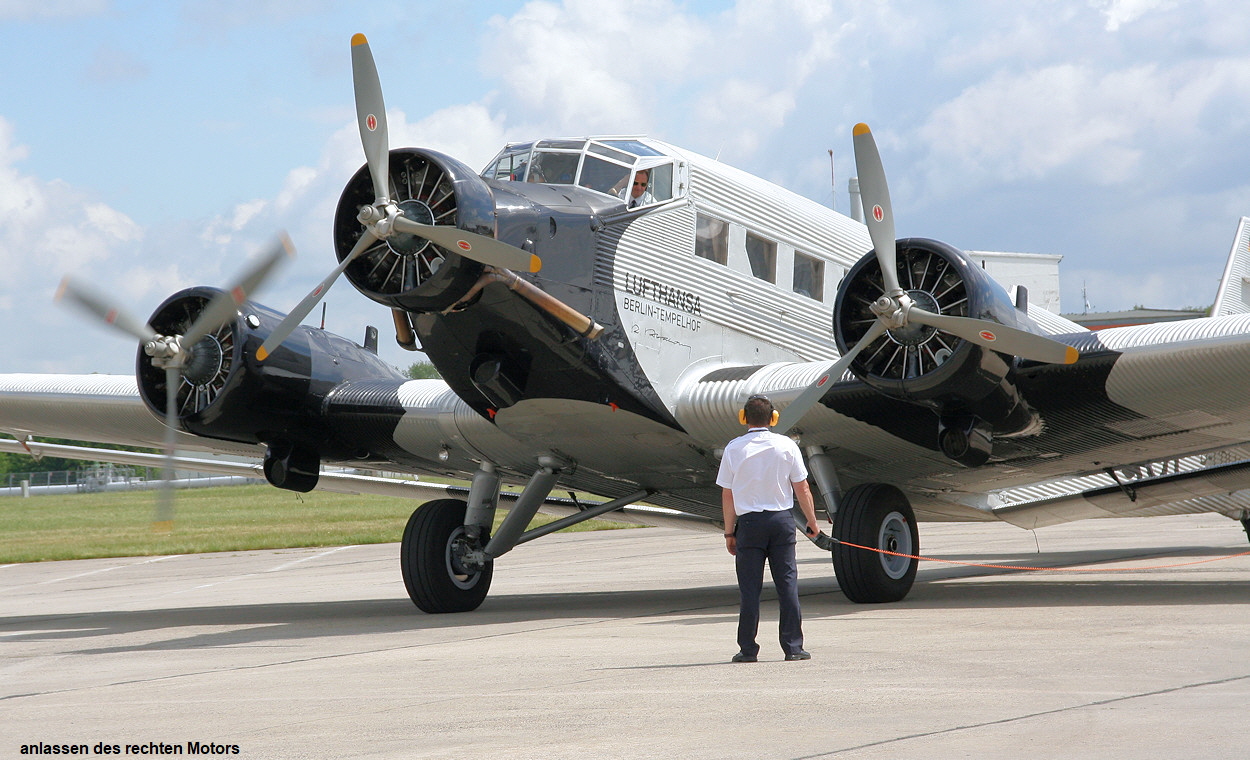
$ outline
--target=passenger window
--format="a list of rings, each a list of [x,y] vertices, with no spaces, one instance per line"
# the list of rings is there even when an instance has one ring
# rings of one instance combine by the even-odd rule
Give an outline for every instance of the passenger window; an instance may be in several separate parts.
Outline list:
[[[793,292],[800,294],[819,301],[823,301],[824,268],[824,261],[795,251],[794,257],[794,265],[792,285]]]
[[[696,236],[695,249],[696,255],[722,265],[727,265],[728,237],[728,223],[703,214],[697,214],[696,221]]]
[[[746,235],[746,249],[752,272],[755,277],[772,283],[776,283],[776,244],[749,232]]]

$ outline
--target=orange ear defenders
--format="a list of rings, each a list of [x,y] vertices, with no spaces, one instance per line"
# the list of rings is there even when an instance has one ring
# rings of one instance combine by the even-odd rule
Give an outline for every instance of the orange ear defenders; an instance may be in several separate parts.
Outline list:
[[[773,409],[771,415],[768,425],[771,427],[777,425],[779,420],[779,412]],[[745,407],[739,410],[738,418],[741,425],[747,425],[746,414]],[[769,403],[770,408],[772,403],[766,396],[760,395],[754,395],[748,398],[748,402],[754,400],[761,400]]]

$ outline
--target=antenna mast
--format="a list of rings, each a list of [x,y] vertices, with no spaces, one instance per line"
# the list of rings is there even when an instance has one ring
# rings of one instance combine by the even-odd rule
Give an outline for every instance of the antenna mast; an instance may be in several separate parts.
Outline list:
[[[836,200],[836,190],[837,186],[836,181],[836,172],[834,158],[834,151],[830,148],[828,151],[831,169],[832,204],[832,208],[835,212],[837,205]]]

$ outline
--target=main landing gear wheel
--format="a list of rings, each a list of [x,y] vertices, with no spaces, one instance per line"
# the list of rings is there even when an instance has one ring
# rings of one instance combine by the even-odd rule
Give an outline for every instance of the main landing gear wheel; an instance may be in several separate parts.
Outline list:
[[[482,545],[473,546],[465,531],[466,502],[454,499],[442,499],[427,502],[414,511],[407,524],[401,544],[401,570],[408,594],[417,607],[428,613],[466,612],[476,609],[487,596],[493,573],[493,560],[485,559],[480,566],[473,566],[468,560],[467,554]]]
[[[887,483],[860,484],[846,493],[836,512],[833,535],[839,540],[898,554],[917,555],[919,547],[918,531],[912,508],[902,492]],[[833,550],[832,562],[839,585],[848,599],[858,603],[883,603],[899,601],[905,597],[913,584],[918,565],[917,559],[838,545]]]

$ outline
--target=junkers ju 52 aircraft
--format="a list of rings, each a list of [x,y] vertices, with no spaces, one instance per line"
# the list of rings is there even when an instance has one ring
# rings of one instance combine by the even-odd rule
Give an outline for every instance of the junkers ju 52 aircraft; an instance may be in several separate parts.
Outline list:
[[[721,495],[714,483],[721,447],[739,432],[737,412],[748,395],[767,393],[782,412],[777,429],[797,437],[838,539],[874,550],[835,545],[832,564],[845,595],[856,602],[893,602],[906,596],[917,572],[918,520],[1005,521],[1030,528],[1090,517],[1219,512],[1246,522],[1250,428],[1250,315],[1089,332],[1009,294],[957,248],[929,239],[896,239],[885,175],[870,130],[859,124],[853,136],[867,226],[713,160],[643,137],[556,139],[508,145],[481,173],[431,149],[389,149],[381,87],[367,41],[359,34],[352,41],[355,96],[366,162],[343,190],[332,230],[339,266],[288,317],[247,299],[281,251],[264,259],[227,291],[196,287],[172,295],[142,324],[71,283],[69,297],[140,339],[136,377],[0,375],[0,428],[34,451],[33,435],[139,444],[173,447],[259,454],[269,483],[300,492],[317,487],[394,492],[397,485],[319,471],[327,463],[463,476],[472,482],[466,498],[439,498],[416,508],[402,537],[401,570],[412,601],[425,612],[472,611],[487,595],[496,558],[548,529],[525,530],[541,503],[557,486],[600,494],[609,501],[559,522],[559,526],[643,501],[716,522]],[[341,273],[365,296],[391,308],[399,343],[423,350],[444,380],[408,380],[376,358],[376,330],[364,346],[299,324]],[[497,531],[490,532],[504,482],[526,485]],[[123,455],[92,449],[94,459]]]

